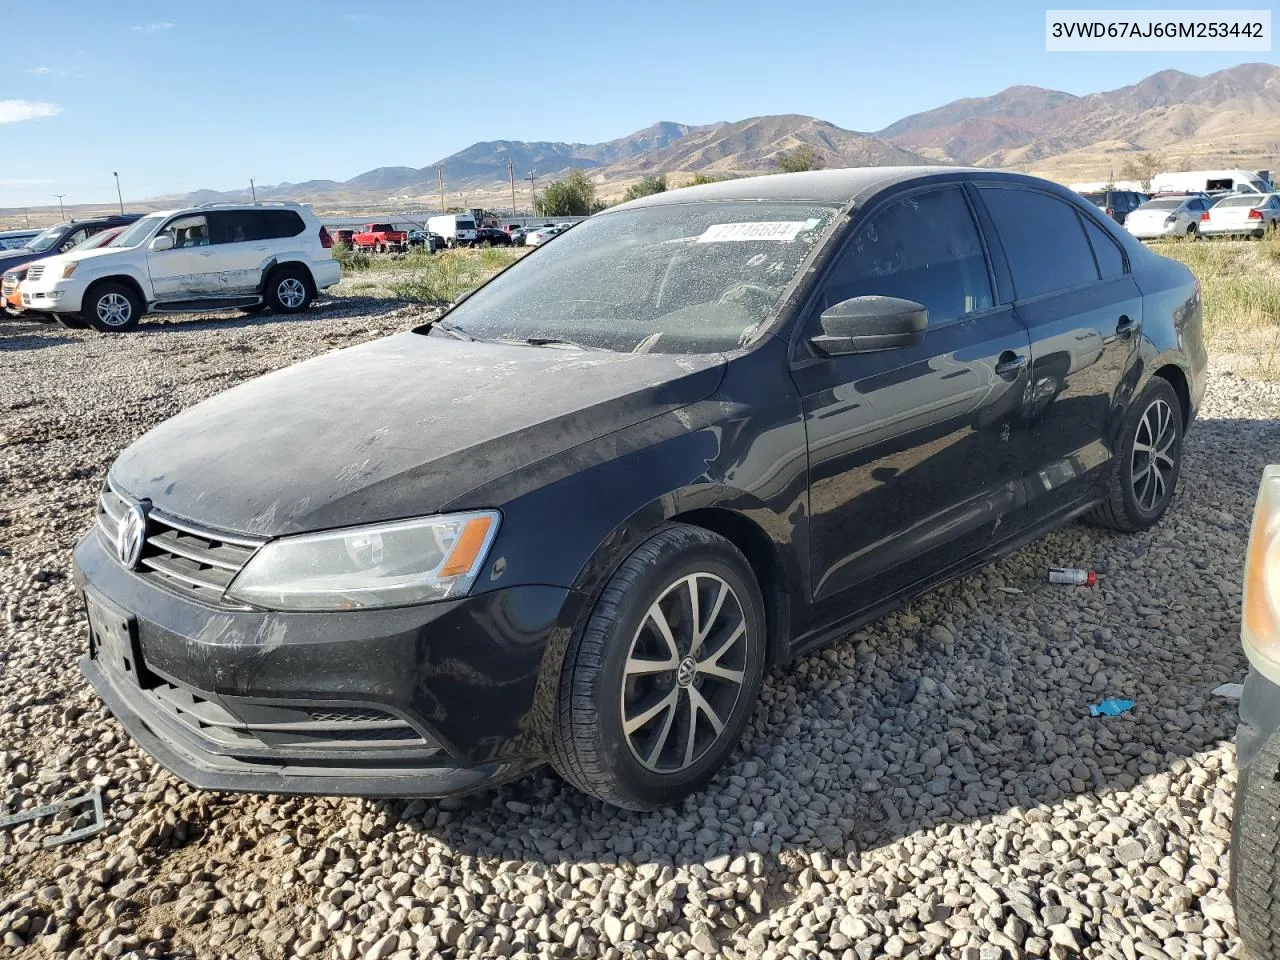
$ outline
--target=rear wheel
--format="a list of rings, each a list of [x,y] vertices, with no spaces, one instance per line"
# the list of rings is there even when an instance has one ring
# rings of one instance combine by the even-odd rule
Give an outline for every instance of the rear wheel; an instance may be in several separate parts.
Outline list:
[[[1187,226],[1186,236],[1191,239],[1196,239],[1198,235],[1198,223],[1193,222]]]
[[[1087,515],[1087,519],[1098,525],[1125,532],[1135,532],[1152,526],[1163,516],[1173,496],[1180,471],[1182,440],[1183,411],[1177,395],[1168,381],[1155,376],[1143,391],[1131,404],[1125,418],[1120,449],[1113,458],[1112,472],[1106,483],[1106,499]]]
[[[125,332],[136,327],[142,316],[143,308],[140,298],[132,289],[122,284],[107,282],[94,287],[87,294],[82,305],[81,317],[100,332],[109,333]]]
[[[727,540],[702,528],[673,524],[659,531],[627,557],[606,585],[583,631],[571,641],[561,672],[556,723],[552,738],[552,761],[559,774],[585,792],[622,808],[644,810],[672,804],[706,784],[733,751],[755,705],[765,661],[765,616],[759,588],[743,555]]]
[[[310,305],[313,297],[311,289],[311,279],[306,269],[296,265],[285,265],[274,270],[268,279],[265,292],[265,301],[273,312],[286,314],[304,312]]]

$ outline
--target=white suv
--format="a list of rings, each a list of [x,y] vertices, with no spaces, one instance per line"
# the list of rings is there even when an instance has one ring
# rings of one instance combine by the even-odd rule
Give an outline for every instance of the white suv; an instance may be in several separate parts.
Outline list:
[[[55,256],[31,263],[20,290],[25,309],[52,313],[73,326],[78,319],[104,332],[121,332],[133,328],[145,313],[234,308],[292,313],[306,310],[319,290],[330,287],[340,280],[340,266],[332,257],[330,236],[307,206],[294,204],[219,204],[151,214],[130,225],[109,244],[98,249]]]

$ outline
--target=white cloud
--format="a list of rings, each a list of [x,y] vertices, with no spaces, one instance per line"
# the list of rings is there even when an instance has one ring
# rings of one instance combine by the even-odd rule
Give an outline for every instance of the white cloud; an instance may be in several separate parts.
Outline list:
[[[61,106],[49,102],[20,100],[0,100],[0,123],[9,123],[54,116],[62,112]]]
[[[168,30],[175,27],[175,23],[164,21],[166,22],[157,22],[140,25],[136,25],[131,28],[134,31],[148,33],[156,33]]]
[[[8,188],[44,185],[55,183],[54,179],[42,178],[0,178],[0,187]]]
[[[36,75],[50,75],[56,73],[53,68],[45,66],[37,66],[39,67],[29,68],[27,72]]]

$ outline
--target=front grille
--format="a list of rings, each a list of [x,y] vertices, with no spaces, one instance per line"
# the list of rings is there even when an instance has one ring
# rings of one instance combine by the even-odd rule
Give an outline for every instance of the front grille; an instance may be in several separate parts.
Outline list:
[[[18,280],[6,277],[0,283],[0,295],[6,298],[10,296],[18,286]]]
[[[181,594],[217,605],[233,605],[222,600],[225,589],[263,541],[211,531],[153,510],[148,515],[146,542],[139,560],[143,575]],[[98,507],[98,531],[113,556],[117,531],[124,514],[135,504],[108,484],[102,492]]]
[[[27,280],[32,281],[38,280],[42,277],[45,270],[45,265],[41,264],[35,264],[28,267],[27,276]]]
[[[387,712],[372,708],[334,708],[305,705],[285,706],[230,698],[234,714],[220,703],[183,688],[162,681],[144,691],[154,708],[180,724],[191,733],[229,754],[252,753],[252,748],[264,744],[270,747],[350,750],[362,747],[436,747],[435,741],[429,741],[409,723]]]

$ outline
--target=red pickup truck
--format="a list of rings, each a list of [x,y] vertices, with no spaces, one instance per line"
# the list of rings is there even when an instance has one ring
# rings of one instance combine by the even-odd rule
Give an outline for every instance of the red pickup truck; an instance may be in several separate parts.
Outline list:
[[[355,233],[351,239],[354,249],[373,252],[404,251],[407,247],[408,235],[406,231],[396,230],[392,224],[371,223],[366,225],[363,230]]]

